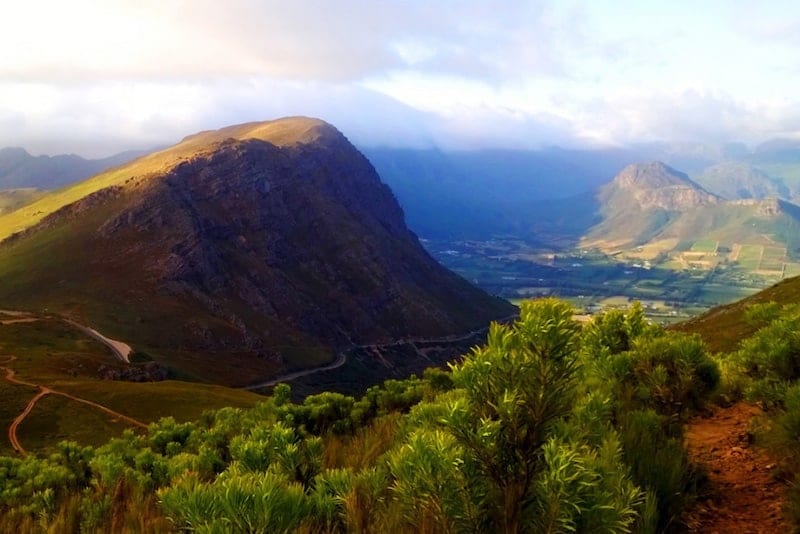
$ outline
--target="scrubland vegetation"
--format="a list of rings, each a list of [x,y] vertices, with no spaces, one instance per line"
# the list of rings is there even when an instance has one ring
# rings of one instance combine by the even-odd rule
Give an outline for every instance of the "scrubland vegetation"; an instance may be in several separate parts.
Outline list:
[[[130,431],[97,449],[64,442],[50,456],[0,459],[0,526],[3,531],[144,531],[249,532],[487,532],[653,532],[675,527],[702,476],[689,462],[682,443],[682,421],[701,406],[718,385],[719,371],[698,337],[669,332],[647,324],[640,307],[599,316],[584,327],[574,321],[570,305],[553,299],[523,302],[520,319],[511,325],[492,324],[486,345],[475,349],[447,371],[431,369],[420,378],[386,382],[358,399],[330,392],[309,397],[301,404],[291,403],[289,385],[276,386],[273,396],[251,409],[228,408],[207,413],[196,422],[180,423],[168,418],[155,422],[142,435]]]
[[[703,489],[704,473],[689,460],[682,435],[685,421],[709,402],[728,404],[743,400],[763,406],[765,415],[754,423],[754,436],[777,459],[773,475],[790,482],[786,514],[800,524],[800,464],[796,453],[800,427],[800,305],[763,302],[744,307],[747,337],[733,351],[711,355],[698,335],[668,331],[648,323],[640,306],[600,314],[584,325],[575,322],[571,305],[555,299],[522,302],[520,318],[511,325],[493,324],[485,345],[475,348],[447,370],[429,369],[420,377],[387,381],[357,398],[327,391],[294,404],[289,384],[278,385],[271,396],[253,408],[227,408],[208,412],[192,423],[165,418],[151,424],[146,432],[130,431],[97,448],[64,441],[45,456],[0,457],[0,530],[24,532],[194,531],[198,532],[653,532],[680,530],[682,514]]]
[[[682,514],[703,491],[704,472],[690,461],[684,442],[684,423],[710,402],[729,404],[743,400],[763,406],[765,416],[753,422],[755,439],[777,459],[772,474],[789,482],[786,515],[800,524],[800,463],[796,456],[800,425],[800,305],[762,302],[744,308],[747,336],[734,351],[711,355],[698,335],[668,331],[648,323],[640,306],[607,312],[582,325],[574,321],[571,305],[555,299],[522,302],[520,318],[511,325],[492,324],[485,346],[477,347],[447,369],[429,369],[420,377],[387,381],[357,398],[327,391],[292,403],[290,385],[278,385],[271,396],[253,408],[227,408],[208,412],[192,423],[165,418],[151,424],[146,432],[130,431],[96,448],[65,441],[45,455],[0,458],[0,530],[24,532],[109,531],[280,532],[655,532],[682,530]]]
[[[789,482],[786,515],[800,524],[800,464],[796,456],[800,427],[800,305],[762,302],[744,308],[749,335],[732,352],[710,355],[700,336],[665,330],[646,321],[641,306],[605,313],[582,325],[574,321],[570,304],[554,299],[523,302],[519,319],[511,325],[493,324],[485,345],[475,348],[447,370],[429,369],[420,377],[387,381],[359,398],[327,392],[292,403],[290,385],[278,385],[271,396],[253,408],[226,408],[206,413],[194,423],[165,418],[151,424],[146,432],[129,431],[97,448],[64,441],[46,456],[0,457],[0,530],[24,532],[194,531],[200,532],[656,532],[680,530],[682,514],[703,489],[705,473],[688,458],[683,436],[684,422],[710,402],[729,404],[743,400],[761,405],[765,415],[754,423],[754,436],[777,459],[773,475]]]

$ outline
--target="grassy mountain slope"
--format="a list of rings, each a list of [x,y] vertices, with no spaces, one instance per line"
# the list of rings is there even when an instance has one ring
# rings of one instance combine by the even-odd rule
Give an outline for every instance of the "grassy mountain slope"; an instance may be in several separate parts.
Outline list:
[[[22,188],[16,189],[0,190],[0,215],[14,211],[36,200],[45,194],[44,192],[35,188]]]
[[[263,398],[248,392],[210,385],[170,380],[138,383],[106,379],[109,372],[131,368],[114,359],[107,348],[64,322],[51,319],[15,322],[15,317],[0,314],[0,365],[14,370],[17,379],[34,384],[38,384],[97,403],[145,423],[168,416],[181,420],[195,420],[206,410],[228,406],[251,407]],[[61,440],[75,440],[85,444],[100,444],[131,426],[85,404],[50,394],[39,402],[20,426],[18,432],[19,441],[28,451],[49,451]],[[7,429],[37,392],[33,387],[10,383],[3,372],[0,378],[0,428]],[[13,453],[9,440],[3,438],[0,442],[0,454]]]
[[[754,333],[759,328],[745,320],[745,311],[749,305],[762,303],[775,302],[781,305],[800,303],[800,277],[794,277],[782,281],[749,297],[733,303],[715,308],[704,314],[685,322],[675,325],[674,329],[680,331],[699,334],[712,351],[728,352],[736,349],[741,341]]]
[[[0,239],[30,227],[61,208],[105,188],[144,181],[161,173],[167,172],[178,164],[194,157],[211,153],[214,145],[226,139],[257,139],[269,142],[278,146],[286,146],[314,141],[317,135],[313,131],[316,123],[310,120],[306,123],[299,119],[294,123],[296,128],[288,128],[280,124],[249,123],[216,130],[203,132],[187,137],[175,146],[143,156],[127,164],[110,169],[82,182],[67,186],[44,197],[21,210],[0,218]]]

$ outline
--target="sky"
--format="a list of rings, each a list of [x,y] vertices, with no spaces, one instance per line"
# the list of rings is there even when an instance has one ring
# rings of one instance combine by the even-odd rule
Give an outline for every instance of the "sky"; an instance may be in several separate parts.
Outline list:
[[[800,3],[789,1],[692,0],[653,1],[643,0],[527,1],[517,0],[69,0],[0,0],[0,146],[21,146],[36,154],[76,153],[90,158],[173,143],[192,133],[232,124],[295,115],[317,116],[334,124],[357,145],[452,149],[622,146],[649,141],[722,143],[740,140],[751,145],[776,137],[800,137]]]

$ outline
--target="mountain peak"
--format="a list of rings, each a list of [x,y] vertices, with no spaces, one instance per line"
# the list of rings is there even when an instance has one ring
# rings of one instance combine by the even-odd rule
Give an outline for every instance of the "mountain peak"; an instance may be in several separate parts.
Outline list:
[[[230,139],[241,141],[253,139],[267,142],[279,147],[284,147],[301,144],[310,144],[324,139],[339,138],[344,137],[335,127],[320,119],[300,116],[296,116],[267,121],[261,121],[245,123],[226,127],[216,130],[203,131],[187,137],[182,140],[178,147],[186,145],[197,146],[214,144]]]
[[[624,168],[614,179],[614,183],[621,187],[630,188],[653,188],[688,185],[698,187],[695,183],[691,181],[687,175],[670,167],[664,163],[659,161],[631,164]]]
[[[701,205],[716,204],[720,198],[710,193],[694,182],[685,174],[676,170],[661,162],[656,161],[645,163],[633,164],[625,167],[603,191],[603,195],[608,199],[620,195],[633,197],[628,200],[634,202],[642,209],[661,209],[669,211],[685,211]]]

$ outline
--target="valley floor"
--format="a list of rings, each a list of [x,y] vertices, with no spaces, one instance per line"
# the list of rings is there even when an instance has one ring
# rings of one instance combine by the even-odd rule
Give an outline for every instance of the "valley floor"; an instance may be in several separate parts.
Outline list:
[[[654,256],[652,251],[608,254],[595,250],[564,248],[561,252],[519,239],[498,238],[485,241],[423,240],[424,245],[437,260],[491,294],[497,295],[512,301],[551,295],[569,300],[580,313],[591,315],[612,309],[625,309],[633,299],[641,301],[649,318],[662,325],[672,324],[698,315],[714,307],[741,299],[788,277],[800,274],[800,264],[787,256],[786,247],[749,244],[723,247],[718,241],[696,241],[688,250]]]
[[[792,528],[782,513],[785,485],[771,476],[775,464],[764,451],[751,445],[750,423],[753,417],[760,414],[760,410],[752,405],[741,403],[726,408],[714,407],[710,415],[699,416],[691,421],[686,430],[687,445],[693,462],[706,468],[708,477],[708,493],[700,498],[687,514],[685,522],[691,532],[716,533],[770,533],[791,532]]]

